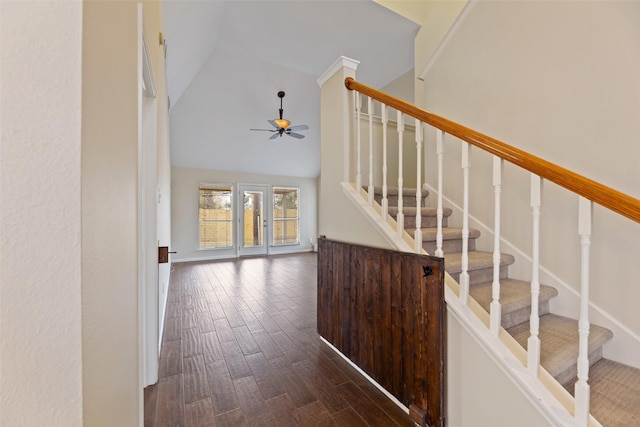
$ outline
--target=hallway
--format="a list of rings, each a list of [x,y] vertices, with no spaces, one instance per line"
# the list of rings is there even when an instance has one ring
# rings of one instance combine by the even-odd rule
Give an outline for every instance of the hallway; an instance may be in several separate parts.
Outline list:
[[[158,383],[145,389],[145,427],[176,426],[269,426],[414,426],[407,415],[352,367],[320,340],[316,330],[316,253],[193,263],[176,263],[171,277]]]

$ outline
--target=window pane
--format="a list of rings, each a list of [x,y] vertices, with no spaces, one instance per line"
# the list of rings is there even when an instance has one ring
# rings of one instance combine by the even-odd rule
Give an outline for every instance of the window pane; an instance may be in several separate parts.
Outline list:
[[[232,247],[233,222],[232,219],[232,190],[231,186],[210,185],[200,185],[199,190],[199,232],[200,248],[225,248]]]
[[[299,219],[298,198],[299,190],[295,188],[274,187],[273,192],[273,245],[284,244],[295,244],[299,243]]]

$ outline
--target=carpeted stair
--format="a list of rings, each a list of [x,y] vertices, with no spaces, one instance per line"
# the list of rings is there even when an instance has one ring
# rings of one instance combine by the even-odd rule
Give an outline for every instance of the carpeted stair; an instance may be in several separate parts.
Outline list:
[[[611,331],[596,325],[590,325],[589,346],[591,401],[591,413],[606,427],[623,427],[640,426],[640,370],[602,358],[602,346],[614,336]],[[576,320],[550,313],[549,301],[558,294],[557,289],[541,284],[539,301],[541,356],[541,365],[563,385],[572,394],[576,380],[578,349],[578,324]],[[529,324],[531,308],[530,282],[509,278],[508,267],[516,261],[512,255],[502,253],[500,271],[501,287],[502,325],[525,350],[530,332]],[[475,241],[480,235],[479,230],[469,230],[469,257],[470,295],[488,312],[492,298],[493,254],[489,252],[476,251]],[[458,282],[461,270],[462,230],[458,228],[448,227],[448,218],[453,212],[446,207],[443,211],[443,247],[446,271]],[[421,207],[421,225],[424,249],[431,254],[435,254],[436,240],[437,213],[435,208]],[[405,229],[412,237],[415,233],[416,189],[404,189],[403,194],[403,207]],[[397,189],[389,188],[388,196],[389,216],[397,217]],[[380,204],[382,198],[381,189],[376,187],[375,200]],[[424,190],[422,202],[424,206],[427,194]]]

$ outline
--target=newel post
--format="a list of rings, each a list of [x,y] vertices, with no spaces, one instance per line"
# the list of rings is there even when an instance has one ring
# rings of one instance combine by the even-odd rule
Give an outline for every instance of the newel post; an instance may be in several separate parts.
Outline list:
[[[320,172],[318,226],[319,232],[326,235],[336,235],[344,232],[344,210],[337,205],[343,201],[335,196],[341,193],[342,183],[349,182],[355,182],[356,166],[356,152],[351,146],[351,131],[356,128],[353,123],[354,95],[345,86],[344,82],[347,77],[355,78],[359,61],[344,57],[340,57],[317,81],[320,87],[321,116],[320,125]]]
[[[347,77],[355,78],[359,61],[342,56],[317,80],[321,90],[321,164],[338,164],[340,159],[343,169],[339,176],[339,182],[354,182],[353,175],[355,169],[355,164],[351,156],[350,142],[353,123],[351,123],[353,98],[351,93],[345,88],[344,81]]]

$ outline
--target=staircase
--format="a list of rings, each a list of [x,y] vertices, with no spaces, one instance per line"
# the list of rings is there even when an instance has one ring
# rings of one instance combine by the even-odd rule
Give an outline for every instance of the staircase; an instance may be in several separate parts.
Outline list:
[[[605,427],[623,427],[640,426],[640,370],[602,358],[602,348],[613,336],[612,331],[592,324],[589,335],[589,381],[591,392],[591,414]],[[549,301],[558,295],[558,290],[546,285],[540,285],[539,307],[540,323],[539,335],[541,348],[540,364],[572,395],[577,376],[578,338],[578,321],[555,314],[550,312]],[[525,350],[530,333],[531,296],[530,283],[508,277],[509,266],[515,262],[514,256],[502,253],[500,262],[501,306],[502,326]],[[478,230],[469,230],[469,252],[468,271],[470,278],[470,295],[488,313],[492,299],[493,253],[476,250],[475,240],[481,235]],[[445,270],[458,282],[461,271],[462,229],[447,226],[452,211],[446,207],[443,211],[443,250],[445,254]],[[435,254],[437,220],[435,208],[424,207],[427,193],[423,191],[423,206],[419,208],[421,212],[422,246],[427,253]],[[416,201],[416,189],[403,189],[403,209],[405,230],[413,237],[415,233]],[[397,218],[398,189],[387,189],[389,214],[393,219]],[[376,187],[374,199],[381,205],[382,191]]]

